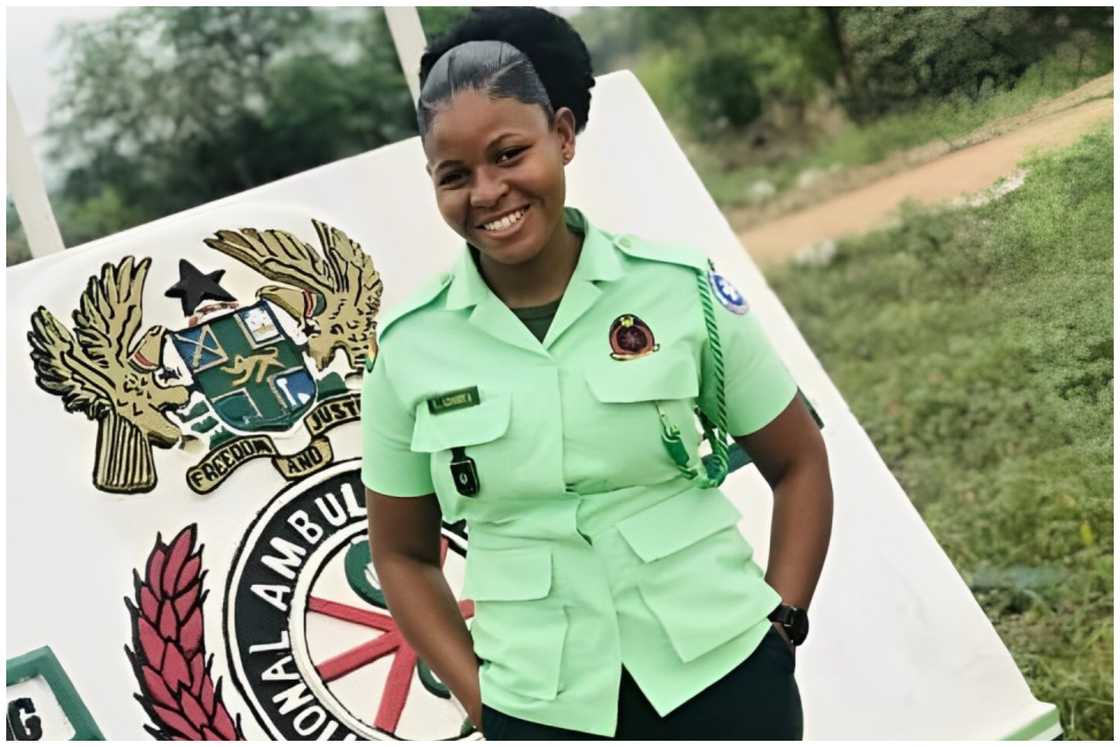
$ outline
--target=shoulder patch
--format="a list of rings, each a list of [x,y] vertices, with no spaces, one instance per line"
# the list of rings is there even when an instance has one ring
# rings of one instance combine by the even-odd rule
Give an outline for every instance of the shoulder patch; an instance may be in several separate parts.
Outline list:
[[[426,306],[430,303],[450,284],[452,277],[451,273],[440,273],[439,275],[424,283],[383,319],[379,321],[380,336],[384,337],[391,325],[395,323],[409,314]]]
[[[650,241],[630,234],[622,234],[615,237],[614,242],[615,246],[624,253],[630,256],[652,261],[682,265],[704,273],[709,268],[705,255],[690,247],[675,243]]]
[[[707,274],[710,286],[716,299],[720,304],[733,313],[743,315],[750,311],[746,298],[723,276],[712,269]]]

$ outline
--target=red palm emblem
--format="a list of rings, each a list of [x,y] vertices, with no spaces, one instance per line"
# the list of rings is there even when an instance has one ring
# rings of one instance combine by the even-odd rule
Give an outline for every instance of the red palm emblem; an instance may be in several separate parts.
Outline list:
[[[324,683],[332,682],[382,658],[391,655],[393,659],[373,724],[376,728],[389,733],[395,733],[408,696],[418,659],[417,655],[401,634],[391,616],[383,613],[309,595],[308,611],[377,630],[380,634],[368,641],[317,664],[316,669]],[[459,609],[465,620],[473,617],[474,605],[472,600],[459,600]],[[448,537],[441,537],[440,564],[442,569],[448,549]]]

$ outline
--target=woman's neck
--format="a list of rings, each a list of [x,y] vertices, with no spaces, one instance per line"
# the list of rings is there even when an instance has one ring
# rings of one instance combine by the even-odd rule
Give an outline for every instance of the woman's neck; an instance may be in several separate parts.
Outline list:
[[[478,257],[481,274],[492,290],[508,307],[515,308],[541,306],[558,300],[563,294],[578,262],[584,236],[573,232],[564,221],[549,243],[531,260],[515,265],[505,265],[491,260],[479,252]]]

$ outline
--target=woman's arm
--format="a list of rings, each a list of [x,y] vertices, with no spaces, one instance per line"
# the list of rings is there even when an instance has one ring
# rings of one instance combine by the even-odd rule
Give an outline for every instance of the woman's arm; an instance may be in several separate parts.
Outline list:
[[[818,428],[800,396],[796,396],[778,417],[758,431],[746,436],[735,436],[735,440],[751,457],[774,492],[774,503],[768,564],[765,579],[781,596],[784,603],[802,608],[809,607],[825,558],[831,533],[833,499],[826,448]]]
[[[456,600],[447,583],[440,562],[441,514],[434,493],[415,498],[396,498],[366,489],[366,495],[372,561],[394,620],[408,643],[464,706],[476,728],[481,728],[481,704],[478,675],[479,666],[473,651],[473,643]]]

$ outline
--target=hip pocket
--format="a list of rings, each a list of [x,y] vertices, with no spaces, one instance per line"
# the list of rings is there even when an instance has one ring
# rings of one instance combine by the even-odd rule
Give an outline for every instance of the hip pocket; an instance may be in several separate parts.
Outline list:
[[[758,624],[781,598],[764,581],[752,558],[753,550],[735,526],[742,515],[729,500],[718,492],[685,491],[618,523],[618,529],[626,542],[642,562],[637,572],[637,583],[642,599],[665,632],[681,662],[692,661]]]
[[[770,650],[775,652],[781,661],[782,665],[789,674],[794,674],[796,666],[796,657],[795,653],[782,637],[780,633],[771,625],[762,642],[762,646],[768,646]]]
[[[487,740],[499,740],[504,731],[505,717],[502,713],[497,711],[483,703],[481,711],[481,722],[480,727],[483,737]]]
[[[562,655],[568,625],[566,612],[558,600],[550,597],[552,578],[552,556],[547,546],[499,550],[476,548],[468,550],[466,575],[461,595],[474,601],[475,613],[470,630],[476,656],[484,660],[480,673],[483,695],[491,684],[507,692],[543,700],[551,700],[557,696]]]

